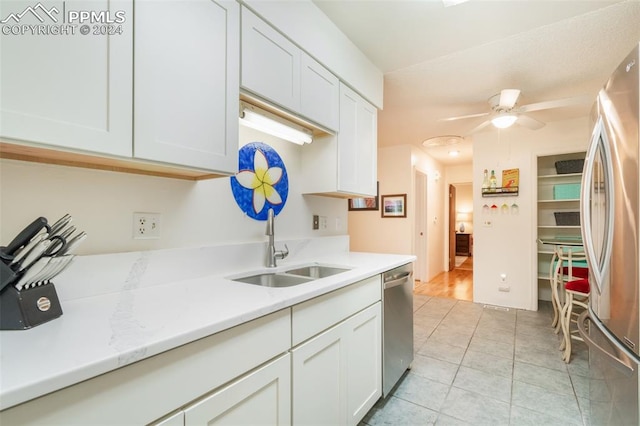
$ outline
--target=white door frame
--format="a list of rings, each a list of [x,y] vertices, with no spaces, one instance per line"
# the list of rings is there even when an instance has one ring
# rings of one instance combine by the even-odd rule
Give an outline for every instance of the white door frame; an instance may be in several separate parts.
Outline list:
[[[414,231],[414,244],[413,251],[417,258],[414,267],[414,278],[421,281],[428,281],[428,268],[429,264],[428,257],[428,238],[427,215],[428,199],[427,195],[428,187],[428,180],[426,174],[414,168],[415,188],[415,208]]]

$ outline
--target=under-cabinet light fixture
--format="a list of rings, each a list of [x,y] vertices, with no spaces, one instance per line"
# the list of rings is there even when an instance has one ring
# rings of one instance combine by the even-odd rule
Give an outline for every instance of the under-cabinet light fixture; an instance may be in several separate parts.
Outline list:
[[[248,103],[240,102],[240,124],[300,145],[307,143],[311,143],[313,139],[311,131],[303,127],[290,122],[276,115]]]
[[[497,128],[503,129],[509,127],[514,124],[517,119],[517,115],[512,113],[506,112],[501,112],[495,117],[491,119],[492,124]]]

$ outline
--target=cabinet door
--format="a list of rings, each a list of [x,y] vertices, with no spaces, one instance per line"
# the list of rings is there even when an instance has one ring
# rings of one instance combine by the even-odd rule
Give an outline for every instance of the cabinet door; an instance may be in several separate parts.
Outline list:
[[[340,84],[340,129],[338,135],[338,189],[345,192],[372,196],[376,196],[377,154],[377,110],[355,92],[343,84]]]
[[[292,385],[293,425],[341,425],[346,424],[347,403],[346,394],[346,356],[347,344],[345,340],[344,328],[339,325],[328,330],[293,350],[292,367],[293,374]]]
[[[55,35],[34,34],[2,35],[1,63],[0,109],[1,137],[119,156],[132,156],[132,112],[133,24],[132,1],[81,1],[67,0],[63,9],[60,5],[46,2],[36,4],[25,1],[4,1],[0,3],[0,16],[4,18],[12,14],[17,21],[13,27],[24,28],[34,24],[45,29],[68,32]],[[75,24],[66,24],[64,13],[71,10],[107,12],[113,17],[118,13],[125,21],[113,24],[114,35],[100,35],[93,33],[106,26],[90,23],[90,34],[83,35]],[[2,28],[8,28],[15,22],[11,21]],[[32,12],[22,15],[28,8]]]
[[[293,350],[292,368],[293,372],[293,424],[306,424],[357,425],[379,398],[382,394],[382,381],[381,306],[381,301],[373,305],[306,342]]]
[[[242,57],[241,84],[243,88],[292,111],[300,111],[300,80],[301,50],[273,28],[249,10],[242,7]]]
[[[184,411],[180,411],[160,421],[151,423],[151,426],[185,426],[184,417]]]
[[[301,114],[319,124],[326,127],[331,130],[337,131],[339,126],[339,79],[307,54],[303,52],[301,60],[302,62],[301,67],[300,110]]]
[[[290,385],[291,375],[291,357],[289,353],[279,358],[223,388],[201,401],[185,409],[185,426],[198,425],[290,425],[291,399]]]
[[[165,162],[233,174],[237,170],[239,86],[239,5],[234,1],[193,0],[188,2],[174,1],[142,1],[136,3],[135,34],[135,116],[134,157]]]
[[[379,302],[346,321],[345,328],[348,343],[347,358],[347,386],[348,424],[357,425],[382,395],[382,382],[381,303]]]

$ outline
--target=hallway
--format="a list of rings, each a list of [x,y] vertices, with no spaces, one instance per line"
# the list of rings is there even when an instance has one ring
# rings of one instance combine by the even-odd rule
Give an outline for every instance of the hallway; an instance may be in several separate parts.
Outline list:
[[[451,271],[444,271],[428,282],[416,281],[414,294],[427,296],[449,298],[466,301],[473,301],[473,257],[468,257],[460,266]]]

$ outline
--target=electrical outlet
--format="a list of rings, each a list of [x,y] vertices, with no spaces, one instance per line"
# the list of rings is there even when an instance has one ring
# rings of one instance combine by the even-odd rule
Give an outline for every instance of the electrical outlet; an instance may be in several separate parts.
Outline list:
[[[161,213],[133,213],[133,239],[159,239],[161,227],[160,225]]]
[[[483,222],[483,226],[486,227],[492,227],[492,222],[489,220],[484,220]]]
[[[320,229],[325,230],[326,230],[328,225],[327,224],[327,217],[325,216],[320,216],[319,219]]]

